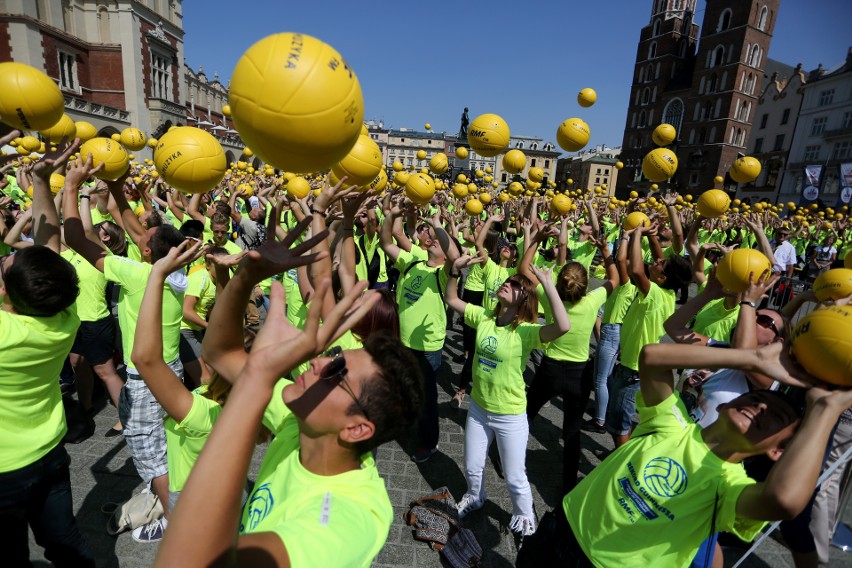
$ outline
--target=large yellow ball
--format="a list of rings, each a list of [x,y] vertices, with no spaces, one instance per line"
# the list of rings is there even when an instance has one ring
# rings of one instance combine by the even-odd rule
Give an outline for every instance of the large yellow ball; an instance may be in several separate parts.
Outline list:
[[[796,326],[792,334],[792,350],[797,360],[811,375],[830,383],[848,387],[852,385],[852,306],[832,306],[818,309],[805,316]]]
[[[67,114],[63,114],[59,121],[49,129],[40,131],[41,136],[53,144],[58,144],[65,138],[70,144],[77,136],[77,129],[75,123]]]
[[[511,195],[506,192],[502,192],[498,195],[498,199],[500,203],[505,203],[511,199]]]
[[[550,206],[551,210],[559,216],[563,216],[570,212],[573,204],[570,198],[563,194],[556,194],[551,201]]]
[[[429,169],[434,173],[438,175],[445,173],[448,169],[449,165],[448,158],[446,154],[441,151],[433,156],[430,160],[429,165]]]
[[[650,219],[646,214],[638,211],[634,211],[625,217],[621,226],[626,230],[632,230],[639,226],[650,226]]]
[[[509,174],[516,174],[521,172],[524,168],[526,164],[526,155],[520,150],[516,149],[512,149],[505,154],[502,160],[503,167]]]
[[[468,140],[471,148],[480,155],[486,157],[492,157],[501,153],[508,145],[510,137],[510,130],[508,125],[504,119],[498,115],[486,113],[475,118],[470,124],[468,132]]]
[[[754,181],[759,175],[761,171],[761,162],[752,156],[745,156],[738,159],[734,162],[729,170],[729,174],[732,179],[739,183],[748,183]]]
[[[169,131],[160,138],[153,157],[156,168],[168,184],[184,192],[194,194],[205,193],[213,189],[222,179],[227,168],[227,160],[224,152],[218,141],[211,134],[194,127],[178,127]]]
[[[405,186],[410,177],[410,173],[406,171],[399,171],[395,173],[393,180],[396,184],[400,186]]]
[[[76,135],[83,143],[96,137],[98,132],[94,125],[86,121],[75,121]]]
[[[467,185],[461,183],[457,183],[453,185],[452,192],[455,197],[460,198],[465,198],[468,194],[468,189]]]
[[[128,127],[121,132],[120,141],[127,149],[134,151],[142,150],[146,146],[147,136],[139,128]]]
[[[339,180],[346,176],[345,187],[354,186],[364,187],[373,181],[381,170],[382,162],[382,153],[376,142],[368,136],[360,135],[354,145],[342,160],[330,168],[332,172]]]
[[[478,216],[482,213],[483,209],[483,204],[478,198],[473,198],[466,201],[465,206],[465,210],[468,215],[473,216]]]
[[[509,183],[508,190],[512,195],[517,196],[523,193],[524,189],[523,185],[516,181]]]
[[[467,158],[469,154],[468,150],[467,148],[462,146],[455,149],[455,156],[463,160]]]
[[[430,202],[435,193],[435,185],[433,179],[429,175],[421,173],[415,173],[410,175],[405,185],[405,195],[414,203],[420,205],[424,205]]]
[[[587,108],[592,106],[596,101],[597,96],[595,90],[588,88],[583,88],[578,94],[577,98],[578,104],[582,107]]]
[[[529,179],[535,182],[542,182],[544,175],[544,170],[538,167],[534,167],[529,169],[528,176]]]
[[[416,154],[418,160],[424,160],[427,156],[427,152],[424,150],[418,150]]]
[[[485,192],[481,192],[478,197],[481,203],[485,205],[491,203],[491,196],[489,193]]]
[[[41,146],[41,143],[39,139],[33,136],[24,136],[18,144],[31,152],[38,151]]]
[[[736,293],[743,293],[748,287],[750,274],[753,274],[754,281],[758,280],[764,272],[771,271],[771,264],[765,255],[756,249],[736,249],[725,255],[719,262],[716,269],[716,276],[726,290]]]
[[[813,291],[819,301],[836,300],[849,296],[852,292],[852,269],[844,268],[835,268],[827,271],[819,275],[814,282],[813,287]]]
[[[379,193],[383,191],[387,185],[389,181],[385,170],[381,169],[378,175],[369,185],[370,190]]]
[[[304,177],[298,176],[291,179],[287,182],[286,188],[288,195],[298,199],[306,198],[312,189],[308,181]]]
[[[676,129],[670,124],[664,123],[657,126],[652,133],[652,139],[655,144],[659,146],[667,146],[676,138]]]
[[[648,153],[643,160],[642,171],[646,178],[653,182],[659,182],[664,181],[671,177],[676,171],[678,164],[678,160],[676,154],[670,150],[663,148],[657,148]]]
[[[556,134],[557,142],[561,148],[569,152],[575,152],[580,150],[588,143],[590,136],[590,129],[587,123],[579,118],[569,118],[561,123],[557,130]]]
[[[400,162],[398,161],[394,161],[392,165],[392,169],[396,172],[400,172],[404,169],[404,165]]]
[[[64,114],[64,98],[55,81],[41,71],[28,65],[16,62],[0,62],[0,116],[3,122],[17,129],[42,131],[49,129],[58,123]]]
[[[92,155],[94,167],[104,163],[103,169],[94,175],[97,177],[104,180],[116,180],[124,174],[129,167],[129,157],[126,150],[120,143],[116,142],[109,138],[101,137],[95,137],[82,144],[79,150],[81,158],[85,161],[90,152]]]
[[[725,214],[728,210],[731,204],[731,200],[728,194],[724,191],[716,189],[712,189],[706,191],[700,195],[697,204],[698,211],[703,217],[710,218],[716,218]]]
[[[844,259],[844,267],[848,269],[852,269],[852,251],[848,251]]]
[[[329,45],[311,36],[295,33],[281,33],[266,37],[249,48],[238,61],[231,78],[229,100],[233,121],[242,138],[264,161],[284,170],[296,172],[315,172],[328,168],[343,159],[358,139],[363,121],[364,108],[362,91],[357,78],[342,56]]]

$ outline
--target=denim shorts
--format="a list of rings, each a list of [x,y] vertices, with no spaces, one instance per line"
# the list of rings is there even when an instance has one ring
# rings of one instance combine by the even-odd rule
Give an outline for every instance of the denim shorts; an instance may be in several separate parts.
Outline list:
[[[638,371],[633,370],[619,364],[611,377],[609,388],[609,398],[606,416],[606,430],[613,435],[626,435],[630,433],[633,427],[633,420],[636,410],[636,395],[640,388]]]

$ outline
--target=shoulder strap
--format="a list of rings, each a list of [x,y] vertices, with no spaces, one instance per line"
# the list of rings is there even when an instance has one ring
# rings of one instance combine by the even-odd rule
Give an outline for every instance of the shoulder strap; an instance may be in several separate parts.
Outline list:
[[[417,265],[422,263],[426,261],[420,260],[416,260],[408,265],[403,272],[402,275],[405,276]]]
[[[444,296],[443,291],[441,287],[439,271],[443,267],[439,267],[434,273],[436,280],[437,291],[442,302],[444,301]],[[410,271],[412,269],[417,265],[426,262],[423,260],[417,260],[408,265],[405,269],[402,274],[403,277],[407,275]]]

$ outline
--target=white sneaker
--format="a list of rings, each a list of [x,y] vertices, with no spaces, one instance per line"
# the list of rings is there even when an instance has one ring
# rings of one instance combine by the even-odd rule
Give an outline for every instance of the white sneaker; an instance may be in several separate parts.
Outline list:
[[[459,518],[462,519],[470,513],[474,511],[482,508],[484,504],[484,500],[479,499],[470,494],[465,493],[460,501],[458,502],[457,507]]]
[[[164,532],[169,522],[164,518],[153,521],[147,524],[134,529],[132,533],[132,537],[134,541],[144,543],[152,543],[161,541],[164,536]]]
[[[512,532],[524,537],[533,535],[536,531],[536,525],[535,520],[524,516],[517,515],[513,515],[509,524],[509,528]]]

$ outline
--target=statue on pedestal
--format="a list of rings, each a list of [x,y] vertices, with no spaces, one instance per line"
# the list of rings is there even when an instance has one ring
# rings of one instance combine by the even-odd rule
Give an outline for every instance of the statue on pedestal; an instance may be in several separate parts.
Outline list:
[[[461,117],[461,122],[460,129],[458,135],[458,142],[467,141],[467,134],[469,122],[468,113],[468,109],[466,106]]]

